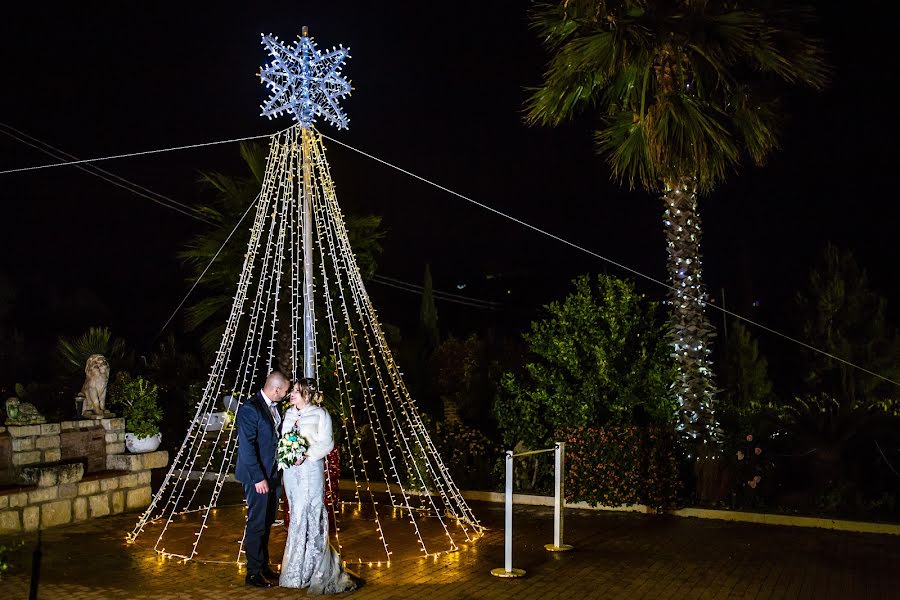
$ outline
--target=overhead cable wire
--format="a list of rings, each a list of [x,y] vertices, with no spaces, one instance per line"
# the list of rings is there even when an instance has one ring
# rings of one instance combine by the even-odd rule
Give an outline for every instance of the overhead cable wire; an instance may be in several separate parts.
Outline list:
[[[189,205],[180,202],[99,167],[89,164],[87,165],[75,165],[76,168],[145,199],[199,221],[209,224],[214,223],[204,216],[201,211]],[[70,160],[80,160],[75,156],[71,154],[4,123],[0,123],[0,132],[17,141],[61,161]]]
[[[458,294],[444,291],[434,290],[434,294],[439,294],[444,296],[461,300],[497,306],[501,305],[498,302],[481,299]],[[423,286],[414,283],[391,277],[377,274],[372,279],[381,279],[389,282],[412,287],[418,290],[424,290]]]
[[[498,310],[496,303],[491,303],[480,301],[466,301],[450,297],[446,297],[441,293],[435,290],[433,293],[435,299],[444,302],[452,303],[488,310]],[[374,278],[371,281],[377,284],[409,292],[420,296],[424,293],[421,288],[418,289],[409,285],[403,285],[394,283],[380,279]]]
[[[320,133],[321,137],[395,170],[529,229],[610,264],[636,276],[666,288],[680,293],[680,290],[669,284],[557,235],[467,196],[334,138]],[[135,152],[95,158],[3,170],[0,175],[38,170],[64,166],[68,166],[182,150],[270,137],[270,133],[231,139]],[[831,359],[900,387],[900,382],[866,368],[720,306],[704,302],[704,305]],[[199,282],[206,270],[204,270],[175,312],[178,310]],[[681,296],[689,300],[698,300],[683,292]],[[207,267],[213,263],[215,256]]]
[[[68,161],[43,165],[37,165],[26,167],[21,167],[0,171],[0,175],[24,172],[90,163],[155,154],[205,147],[259,139],[271,137],[271,134],[260,134],[262,135],[249,136],[172,147],[148,150],[93,158]]]
[[[185,295],[173,311],[165,323],[153,339],[150,344],[156,341],[165,330],[185,303],[190,295],[199,284],[202,279],[230,240],[250,211],[255,206],[259,199],[261,194],[257,194],[256,198],[250,203],[241,217],[237,222],[219,248]]]
[[[469,197],[371,154],[322,133],[322,137],[359,154],[463,200],[522,226],[608,263],[634,275],[666,288],[680,293],[680,290],[669,284],[571,241]],[[899,382],[807,343],[746,317],[717,305],[704,303],[707,306],[796,344],[882,380],[900,387]],[[697,299],[682,293],[683,298],[697,301]]]

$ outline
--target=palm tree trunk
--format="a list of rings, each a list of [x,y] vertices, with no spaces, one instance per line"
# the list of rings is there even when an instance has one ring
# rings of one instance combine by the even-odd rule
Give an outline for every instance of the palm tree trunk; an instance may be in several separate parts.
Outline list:
[[[716,334],[705,313],[708,295],[702,280],[702,268],[700,248],[701,226],[697,210],[696,181],[691,177],[683,177],[665,185],[663,199],[665,206],[664,219],[667,241],[670,282],[673,288],[669,293],[669,302],[671,306],[669,334],[677,370],[676,393],[680,412],[678,427],[688,438],[699,442],[698,458],[714,455],[718,450],[721,432],[715,413],[716,395],[711,359],[711,340]]]

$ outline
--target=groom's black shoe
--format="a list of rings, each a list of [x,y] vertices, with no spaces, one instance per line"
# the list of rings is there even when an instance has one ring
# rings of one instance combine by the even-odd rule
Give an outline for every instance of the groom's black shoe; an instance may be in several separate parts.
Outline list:
[[[278,581],[280,576],[267,565],[262,568],[261,573],[266,579],[273,583]]]
[[[271,588],[272,585],[262,574],[258,573],[256,574],[250,574],[246,576],[245,581],[246,585],[259,588]]]

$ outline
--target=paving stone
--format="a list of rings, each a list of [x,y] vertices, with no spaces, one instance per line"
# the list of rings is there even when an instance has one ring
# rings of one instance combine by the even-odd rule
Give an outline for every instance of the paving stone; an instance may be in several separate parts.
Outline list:
[[[489,529],[473,550],[469,549],[427,560],[416,558],[400,539],[392,541],[395,560],[391,567],[354,567],[367,582],[361,589],[345,597],[355,600],[399,600],[408,598],[434,600],[543,600],[753,598],[896,598],[900,583],[900,545],[896,537],[650,515],[566,511],[566,541],[576,546],[571,553],[547,553],[542,546],[552,539],[552,509],[516,506],[513,565],[526,570],[524,579],[497,579],[488,573],[503,564],[503,506],[473,503],[473,511]],[[152,549],[157,537],[149,531],[134,545],[125,545],[124,537],[134,526],[136,515],[132,513],[42,531],[41,597],[97,600],[110,598],[157,599],[244,600],[253,597],[287,600],[305,596],[303,591],[278,588],[254,593],[243,585],[244,572],[233,565],[159,560]],[[32,554],[38,537],[33,533],[18,537],[26,543],[11,554],[12,568],[3,576],[3,598],[28,598]],[[226,517],[224,508],[205,535],[228,556],[239,536],[239,510]],[[276,566],[284,543],[284,530],[276,527],[270,547]]]

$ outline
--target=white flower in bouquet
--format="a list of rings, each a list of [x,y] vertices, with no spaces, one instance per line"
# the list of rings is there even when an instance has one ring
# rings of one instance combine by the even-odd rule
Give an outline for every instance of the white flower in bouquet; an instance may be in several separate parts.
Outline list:
[[[303,457],[309,447],[309,441],[295,430],[291,430],[283,434],[279,441],[277,452],[279,466],[283,469],[287,469],[292,466]]]

